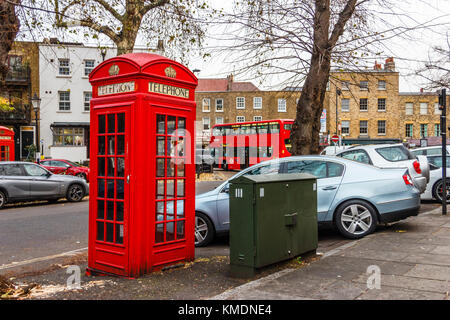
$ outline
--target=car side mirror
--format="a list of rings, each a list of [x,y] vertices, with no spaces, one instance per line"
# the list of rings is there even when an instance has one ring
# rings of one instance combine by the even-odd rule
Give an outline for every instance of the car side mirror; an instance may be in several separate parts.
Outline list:
[[[229,191],[229,186],[227,186],[223,188],[221,192],[223,193],[227,193],[228,195]]]

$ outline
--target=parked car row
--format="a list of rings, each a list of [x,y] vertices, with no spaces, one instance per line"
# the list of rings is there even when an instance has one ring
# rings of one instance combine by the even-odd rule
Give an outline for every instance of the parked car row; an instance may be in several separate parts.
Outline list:
[[[38,164],[27,162],[22,162],[8,161],[6,162],[0,162],[0,208],[4,207],[6,203],[37,200],[47,200],[50,202],[55,202],[61,198],[65,198],[71,202],[77,202],[82,200],[85,196],[89,194],[89,186],[84,178],[68,175],[54,174]]]
[[[238,173],[213,190],[196,196],[196,225],[195,242],[197,246],[205,246],[211,242],[215,235],[229,231],[229,201],[228,188],[230,180],[243,175],[294,173],[308,173],[317,176],[318,223],[323,224],[331,224],[345,237],[354,239],[363,237],[374,231],[378,223],[398,221],[419,214],[421,195],[429,196],[430,185],[435,186],[436,166],[423,154],[415,155],[402,144],[384,144],[382,145],[362,145],[338,149],[335,156],[295,156],[262,162]],[[432,187],[431,194],[442,195],[442,187]]]

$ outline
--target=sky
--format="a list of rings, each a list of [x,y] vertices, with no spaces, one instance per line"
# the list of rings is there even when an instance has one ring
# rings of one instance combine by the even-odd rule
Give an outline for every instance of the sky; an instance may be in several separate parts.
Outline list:
[[[405,92],[416,92],[426,85],[422,77],[414,76],[414,71],[423,66],[431,52],[432,47],[438,45],[447,45],[447,36],[450,36],[450,0],[406,0],[400,1],[394,0],[395,6],[393,9],[396,14],[386,18],[393,24],[400,23],[410,25],[423,23],[436,24],[430,29],[417,30],[408,33],[408,40],[399,38],[390,39],[384,43],[385,47],[383,51],[384,55],[394,57],[397,71],[400,73],[400,91]],[[196,75],[200,78],[212,78],[217,77],[222,78],[234,71],[236,67],[233,63],[224,63],[223,57],[213,57],[205,61],[202,59],[197,59],[188,64],[191,69],[198,69],[201,71]],[[213,6],[217,8],[224,7],[226,11],[232,8],[232,0],[210,0]],[[273,88],[280,89],[276,84],[281,80],[275,77],[271,79],[266,79],[262,89],[269,89]],[[234,80],[241,81],[251,81],[257,84],[255,79],[248,77],[240,77],[240,75],[236,75]],[[207,46],[215,46],[216,42],[210,40]],[[384,59],[378,59],[378,63],[384,63]],[[371,63],[373,66],[375,59]]]

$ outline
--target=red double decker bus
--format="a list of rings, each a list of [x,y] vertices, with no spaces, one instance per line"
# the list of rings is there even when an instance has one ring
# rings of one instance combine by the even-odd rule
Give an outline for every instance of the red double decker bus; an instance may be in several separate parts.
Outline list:
[[[294,121],[291,119],[280,119],[276,120],[271,120],[223,124],[213,125],[210,146],[217,167],[227,170],[242,169],[266,160],[277,158],[290,156],[290,132]]]

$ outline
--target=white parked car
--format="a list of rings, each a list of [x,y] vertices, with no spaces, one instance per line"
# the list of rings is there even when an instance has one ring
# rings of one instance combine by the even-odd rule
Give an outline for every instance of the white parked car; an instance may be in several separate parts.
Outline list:
[[[336,156],[369,164],[382,168],[399,168],[403,167],[408,169],[409,173],[413,180],[414,184],[421,193],[425,192],[428,183],[430,178],[430,170],[427,158],[424,156],[415,156],[402,144],[379,144],[375,145],[366,145],[354,147],[348,150],[342,151],[336,154]]]
[[[350,146],[327,146],[321,151],[320,155],[334,155],[341,151],[346,150],[352,147]]]
[[[437,200],[442,202],[442,188],[443,184],[442,173],[442,155],[436,155],[434,156],[427,156],[430,166],[430,180],[424,193],[421,194],[421,200]],[[448,191],[450,190],[450,154],[447,158],[446,182],[447,188],[447,202],[450,202],[450,196]]]
[[[424,147],[412,149],[410,149],[411,153],[416,156],[419,155],[430,156],[437,155],[441,155],[442,153],[442,146],[432,146],[428,147]],[[450,145],[448,145],[446,146],[447,154],[450,154]]]

